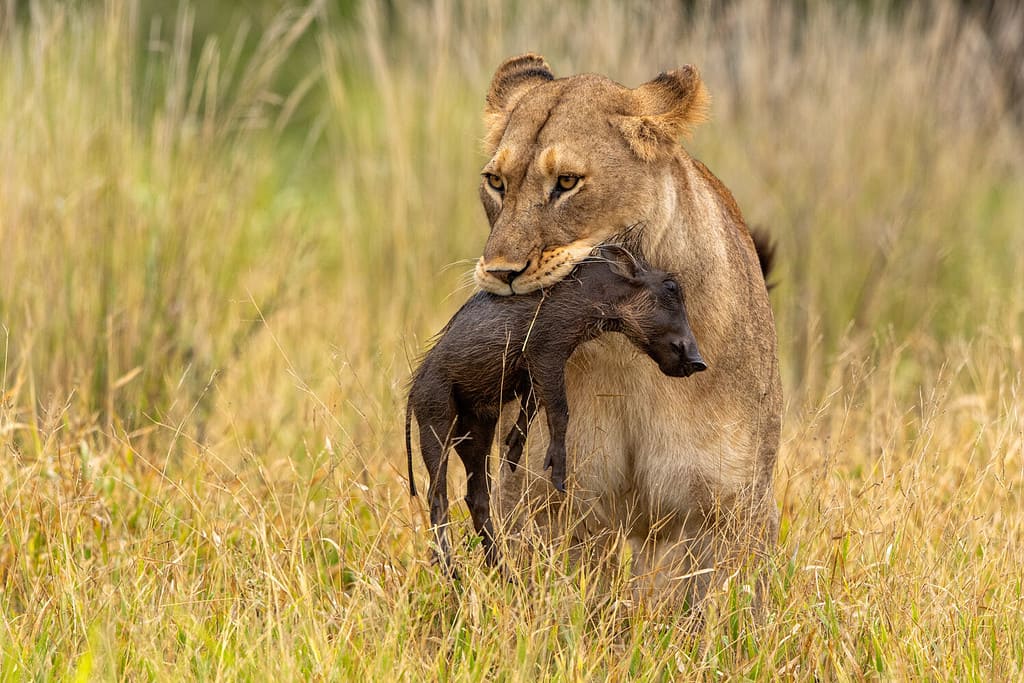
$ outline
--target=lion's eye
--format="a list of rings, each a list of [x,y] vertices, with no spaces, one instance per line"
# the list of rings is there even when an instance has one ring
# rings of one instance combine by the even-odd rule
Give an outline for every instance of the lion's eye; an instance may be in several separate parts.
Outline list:
[[[564,192],[571,190],[577,186],[580,177],[572,175],[560,175],[557,179],[557,190]]]
[[[672,295],[678,294],[679,290],[678,285],[675,281],[671,280],[665,280],[663,284],[664,290],[668,293]]]
[[[497,175],[493,174],[485,174],[486,180],[489,186],[496,191],[503,194],[504,188],[504,183],[501,177]]]

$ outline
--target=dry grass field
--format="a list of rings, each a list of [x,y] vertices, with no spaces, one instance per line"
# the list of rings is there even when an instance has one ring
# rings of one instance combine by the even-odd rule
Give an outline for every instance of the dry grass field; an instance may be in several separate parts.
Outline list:
[[[0,1],[0,677],[4,680],[652,680],[742,678],[1020,680],[1024,665],[1024,133],[1006,95],[1003,67],[980,28],[951,5],[808,3],[802,12],[765,0],[738,0],[716,11],[683,11],[678,3],[376,3],[255,11],[207,31],[203,12],[188,5],[156,17],[135,2],[18,3]],[[752,615],[742,581],[719,586],[696,633],[677,613],[633,601],[624,571],[608,582],[567,566],[562,555],[537,558],[524,585],[509,584],[483,567],[463,504],[454,507],[462,582],[448,586],[430,563],[424,502],[408,498],[402,432],[405,382],[415,357],[471,290],[470,269],[488,233],[475,193],[482,164],[480,113],[491,73],[504,56],[528,50],[544,53],[557,75],[596,70],[632,87],[684,62],[699,65],[713,98],[712,117],[686,145],[733,190],[750,223],[770,229],[780,247],[774,292],[786,403],[776,487],[784,519],[763,615]]]

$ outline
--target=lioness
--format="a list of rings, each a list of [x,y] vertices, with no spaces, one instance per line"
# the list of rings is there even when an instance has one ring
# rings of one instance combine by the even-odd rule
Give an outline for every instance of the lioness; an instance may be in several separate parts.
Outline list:
[[[571,528],[576,535],[624,536],[632,549],[634,574],[658,594],[676,593],[677,586],[697,600],[743,557],[773,545],[778,534],[778,509],[773,496],[773,478],[780,432],[781,394],[774,321],[754,244],[731,192],[699,161],[690,157],[676,141],[705,119],[709,97],[695,67],[684,65],[631,90],[600,75],[586,74],[556,80],[544,58],[530,53],[506,60],[494,75],[485,103],[485,146],[491,157],[483,169],[480,196],[492,230],[474,271],[480,288],[501,296],[527,293],[559,281],[600,242],[624,240],[656,268],[678,273],[686,293],[690,323],[710,370],[686,379],[666,377],[619,334],[605,335],[578,348],[567,367],[567,392],[573,415],[568,434],[570,488],[579,516]],[[525,529],[524,500],[550,506],[541,472],[547,437],[543,429],[534,429],[528,447],[529,467],[501,468],[494,496],[511,529]],[[529,515],[550,533],[549,515]]]

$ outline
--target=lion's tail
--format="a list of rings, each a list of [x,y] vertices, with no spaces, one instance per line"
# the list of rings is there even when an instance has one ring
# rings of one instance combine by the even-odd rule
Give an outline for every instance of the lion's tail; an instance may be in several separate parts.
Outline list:
[[[774,288],[774,283],[767,285],[767,280],[773,269],[775,264],[777,243],[772,238],[767,229],[761,227],[757,227],[750,230],[751,237],[753,241],[760,267],[768,289]]]

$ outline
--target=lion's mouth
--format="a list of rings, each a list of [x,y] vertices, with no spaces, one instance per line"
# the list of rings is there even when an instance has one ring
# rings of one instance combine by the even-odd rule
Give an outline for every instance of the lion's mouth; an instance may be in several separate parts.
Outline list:
[[[584,239],[565,246],[547,248],[534,255],[521,270],[502,268],[489,268],[482,257],[478,260],[474,273],[474,278],[479,288],[497,295],[506,296],[516,294],[526,294],[555,284],[568,275],[578,263],[588,257],[596,244],[593,239]]]
[[[503,277],[478,265],[475,274],[476,283],[484,290],[500,296],[527,294],[554,285],[571,272],[576,263],[567,260],[563,263],[555,264],[549,267],[534,267]]]

